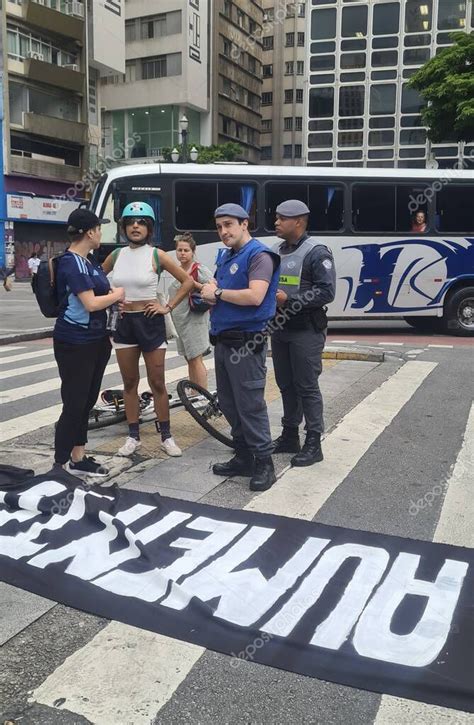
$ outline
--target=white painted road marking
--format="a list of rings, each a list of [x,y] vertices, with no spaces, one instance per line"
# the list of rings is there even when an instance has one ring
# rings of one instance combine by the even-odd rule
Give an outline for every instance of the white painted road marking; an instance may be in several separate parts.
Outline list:
[[[30,433],[42,427],[53,424],[58,420],[62,409],[62,403],[11,419],[9,421],[0,423],[0,442],[4,442],[25,434]],[[188,365],[175,368],[167,372],[165,376],[166,382],[168,384],[188,376]],[[146,378],[140,381],[139,392],[148,389],[148,383]],[[214,359],[204,361],[205,365],[208,370],[214,369]]]
[[[64,707],[102,725],[111,725],[117,723],[149,723],[172,696],[205,651],[202,647],[191,645],[183,652],[181,642],[155,634],[145,636],[154,638],[157,648],[166,643],[165,657],[161,653],[159,662],[154,659],[151,669],[148,650],[140,648],[145,635],[137,628],[131,640],[130,627],[115,622],[105,628],[76,654],[70,657],[35,690],[32,700],[52,707],[58,697],[65,697]],[[410,361],[346,415],[324,442],[325,461],[307,469],[290,470],[282,476],[272,489],[254,498],[244,509],[311,520],[319,509],[416,391],[437,364],[428,362]],[[134,654],[133,668],[114,657],[106,658],[108,665],[104,672],[104,655],[100,645],[106,641],[111,627],[118,652],[124,657],[132,650]],[[135,677],[129,676],[131,669],[142,675],[149,688],[146,699],[140,700],[141,692],[136,692]],[[149,678],[149,669],[155,670],[159,667],[160,677]],[[166,657],[170,657],[173,667],[166,666]],[[113,695],[120,688],[119,702]],[[160,664],[164,660],[165,664],[162,670]]]
[[[428,347],[429,348],[449,349],[453,349],[454,346],[453,345],[445,344],[429,344]]]

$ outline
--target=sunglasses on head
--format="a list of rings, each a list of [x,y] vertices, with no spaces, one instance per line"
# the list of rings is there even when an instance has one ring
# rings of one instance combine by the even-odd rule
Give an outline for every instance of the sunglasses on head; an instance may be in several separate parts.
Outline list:
[[[147,226],[148,222],[146,218],[140,217],[128,217],[125,219],[125,223],[127,226],[136,223],[140,225]]]

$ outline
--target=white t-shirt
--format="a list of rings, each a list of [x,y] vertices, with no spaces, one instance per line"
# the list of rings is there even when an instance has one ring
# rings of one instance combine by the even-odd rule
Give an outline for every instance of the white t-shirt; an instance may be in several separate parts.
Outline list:
[[[36,258],[30,258],[28,261],[28,267],[32,274],[36,274],[39,266],[40,264],[40,259]]]

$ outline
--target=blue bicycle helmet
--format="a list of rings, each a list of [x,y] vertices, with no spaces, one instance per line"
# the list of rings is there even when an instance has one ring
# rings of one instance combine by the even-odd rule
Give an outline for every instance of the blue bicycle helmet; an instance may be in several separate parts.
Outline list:
[[[147,203],[140,201],[136,201],[128,204],[124,209],[122,213],[122,219],[129,217],[138,217],[151,218],[154,223],[156,222],[155,212],[151,206]]]

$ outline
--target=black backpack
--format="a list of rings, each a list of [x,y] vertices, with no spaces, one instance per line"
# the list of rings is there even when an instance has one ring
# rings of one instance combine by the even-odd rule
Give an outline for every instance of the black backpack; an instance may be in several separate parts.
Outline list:
[[[44,261],[41,261],[36,274],[35,285],[34,291],[38,304],[43,315],[48,318],[55,318],[59,315],[60,302],[58,298],[57,285],[57,274],[59,261],[63,255],[61,254]]]

